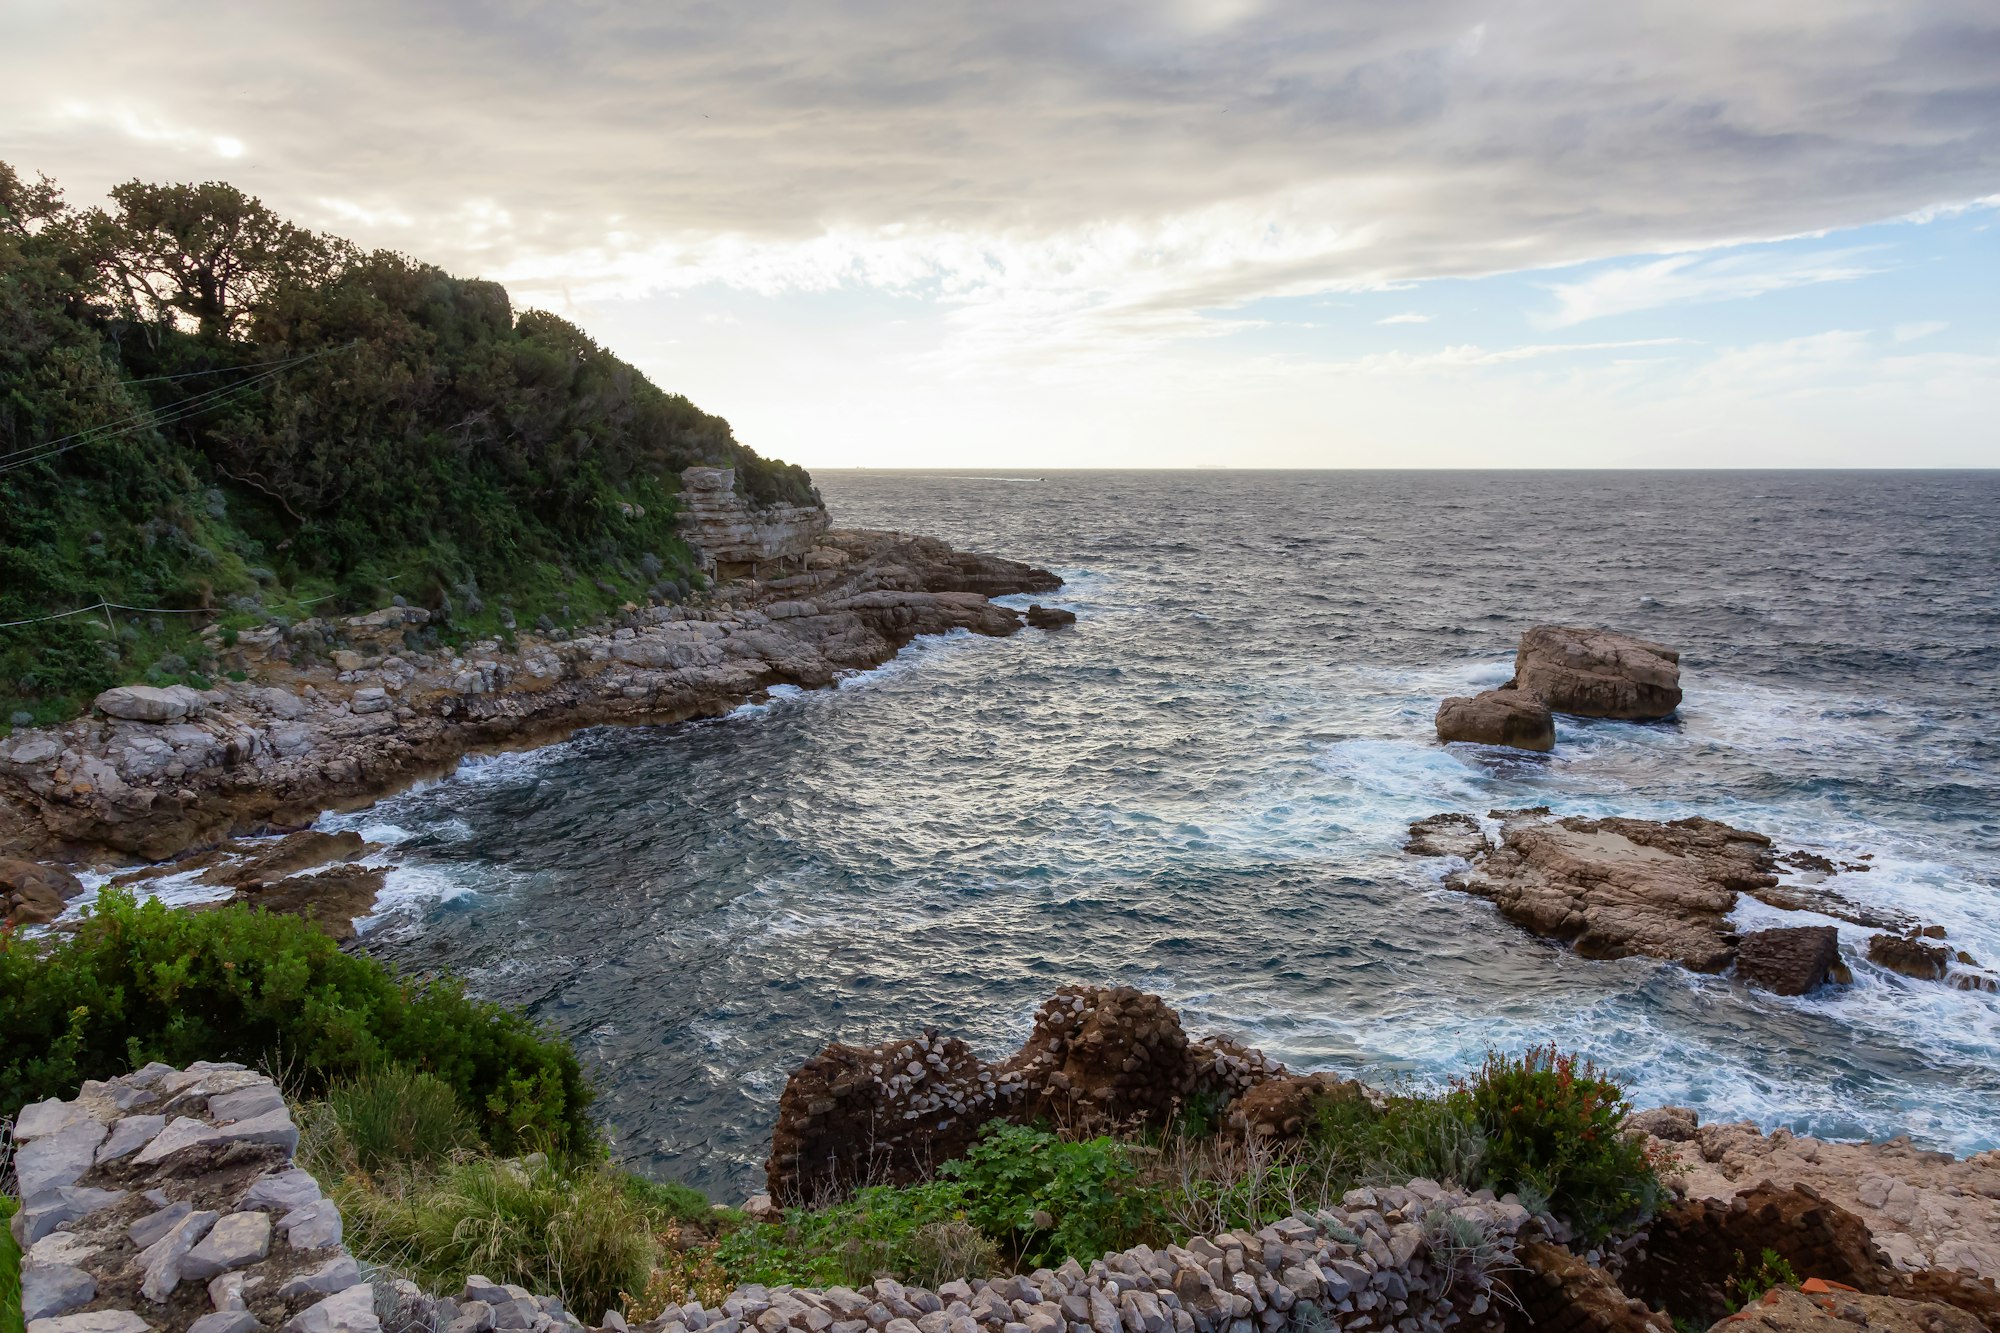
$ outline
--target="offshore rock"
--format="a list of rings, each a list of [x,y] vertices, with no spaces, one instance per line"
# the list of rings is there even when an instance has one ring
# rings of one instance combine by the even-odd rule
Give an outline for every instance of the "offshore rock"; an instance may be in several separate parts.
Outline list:
[[[726,584],[701,605],[629,606],[614,623],[572,634],[520,635],[511,651],[490,639],[456,652],[429,639],[431,614],[417,606],[240,632],[233,644],[210,638],[221,664],[250,678],[175,695],[156,722],[106,715],[0,738],[0,851],[39,859],[117,853],[158,861],[235,836],[301,828],[327,809],[351,807],[446,771],[469,751],[543,744],[592,725],[667,723],[722,714],[778,685],[824,688],[845,673],[879,666],[916,637],[962,630],[1000,637],[1020,630],[1023,615],[988,598],[1060,588],[1058,576],[1017,562],[954,550],[943,542],[889,531],[819,531],[796,571],[764,582]],[[148,700],[142,686],[117,698]]]
[[[1782,995],[1804,995],[1825,984],[1839,967],[1838,930],[1831,926],[1803,926],[1762,930],[1742,936],[1737,952],[1736,975],[1739,980]]]
[[[1501,820],[1498,843],[1489,845],[1465,816],[1413,825],[1409,851],[1430,856],[1447,846],[1470,863],[1443,876],[1445,885],[1492,900],[1506,918],[1543,937],[1570,942],[1585,958],[1610,959],[1637,954],[1671,960],[1698,972],[1721,972],[1734,960],[1737,940],[1727,920],[1740,891],[1777,885],[1771,839],[1702,817],[1665,823],[1617,818],[1553,817],[1545,808],[1493,813]]]
[[[1026,612],[1027,623],[1030,627],[1046,630],[1055,630],[1076,624],[1077,617],[1074,612],[1059,608],[1045,607],[1039,604],[1032,604]]]
[[[1518,690],[1542,700],[1552,711],[1583,717],[1654,721],[1671,716],[1682,700],[1677,652],[1662,645],[1600,629],[1543,625],[1524,631],[1518,646],[1513,684]]]
[[[793,1072],[782,1095],[767,1170],[767,1192],[783,1206],[848,1191],[863,1183],[906,1183],[927,1176],[937,1163],[963,1154],[988,1121],[1045,1122],[1088,1133],[1120,1126],[1163,1126],[1187,1099],[1197,1095],[1227,1103],[1285,1072],[1282,1065],[1224,1038],[1190,1042],[1175,1012],[1159,998],[1133,988],[1063,987],[1037,1010],[1031,1035],[1018,1052],[999,1063],[986,1064],[963,1041],[934,1033],[866,1048],[834,1043]]]
[[[1554,749],[1555,735],[1551,710],[1536,697],[1518,689],[1506,688],[1483,692],[1473,697],[1449,697],[1442,702],[1435,717],[1436,734],[1441,742],[1466,742],[1544,752]]]

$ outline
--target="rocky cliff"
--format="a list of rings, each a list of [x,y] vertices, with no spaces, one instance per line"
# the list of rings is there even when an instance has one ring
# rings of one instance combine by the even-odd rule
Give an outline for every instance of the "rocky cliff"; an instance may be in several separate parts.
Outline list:
[[[1012,635],[1023,615],[987,598],[1059,588],[1056,575],[1016,562],[955,551],[943,542],[882,531],[820,531],[802,568],[763,581],[728,584],[700,606],[628,606],[615,623],[575,634],[521,635],[510,650],[492,639],[455,648],[441,644],[423,608],[394,606],[361,616],[253,630],[216,646],[225,663],[246,677],[211,689],[123,687],[102,694],[92,715],[59,727],[21,730],[0,744],[0,852],[41,860],[115,853],[157,860],[238,834],[301,826],[327,808],[356,805],[443,770],[472,749],[532,746],[596,724],[669,722],[721,714],[777,684],[826,687],[842,673],[880,665],[917,636],[963,629],[986,635]]]
[[[704,572],[719,580],[770,579],[801,572],[812,566],[812,555],[830,524],[824,507],[783,504],[755,508],[736,490],[733,468],[698,467],[684,470],[681,480],[681,530]]]

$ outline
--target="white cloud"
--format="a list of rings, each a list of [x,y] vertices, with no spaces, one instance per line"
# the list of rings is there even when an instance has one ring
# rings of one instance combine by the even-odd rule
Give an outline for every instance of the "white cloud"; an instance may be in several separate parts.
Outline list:
[[[1565,327],[1591,320],[1669,306],[1735,300],[1818,283],[1848,281],[1885,271],[1883,263],[1864,247],[1795,254],[1757,250],[1719,255],[1681,254],[1637,264],[1609,268],[1574,282],[1551,284],[1556,306],[1535,316],[1541,327]]]
[[[1394,325],[1421,324],[1430,322],[1434,317],[1430,315],[1411,312],[1406,312],[1390,316],[1376,321],[1381,325]]]
[[[1927,337],[1942,331],[1950,326],[1945,321],[1921,321],[1894,325],[1892,332],[1893,340],[1898,343],[1906,343]]]

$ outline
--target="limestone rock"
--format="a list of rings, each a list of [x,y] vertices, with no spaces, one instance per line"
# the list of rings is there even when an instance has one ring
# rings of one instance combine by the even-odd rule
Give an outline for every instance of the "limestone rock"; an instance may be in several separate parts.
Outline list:
[[[1736,960],[1737,979],[1782,995],[1804,995],[1824,984],[1838,964],[1838,932],[1834,926],[1805,926],[1768,929],[1744,935],[1739,943]]]
[[[1919,937],[1879,934],[1868,940],[1867,953],[1870,961],[1889,970],[1918,980],[1942,980],[1948,973],[1952,952],[1944,946],[1930,943]]]
[[[1857,1328],[1874,1333],[1985,1333],[1985,1327],[1975,1314],[1937,1301],[1920,1301],[1863,1293],[1843,1285],[1837,1287],[1822,1281],[1811,1291],[1775,1287],[1747,1310],[1759,1327],[1779,1333],[1854,1333]],[[1731,1316],[1714,1325],[1714,1329],[1735,1333]]]
[[[1463,838],[1452,844],[1470,863],[1443,876],[1445,885],[1492,900],[1504,916],[1538,935],[1569,942],[1585,957],[1607,959],[1637,954],[1672,960],[1699,972],[1720,972],[1735,959],[1735,937],[1728,920],[1739,892],[1776,885],[1773,847],[1766,836],[1703,818],[1658,822],[1617,818],[1554,817],[1543,809],[1502,812],[1498,845]],[[1431,820],[1413,825],[1410,849],[1419,855],[1437,855],[1442,827]]]
[[[205,1281],[224,1272],[248,1265],[264,1258],[270,1250],[271,1220],[268,1213],[252,1211],[231,1214],[220,1219],[203,1239],[187,1255],[180,1267],[184,1278]]]
[[[14,1168],[22,1200],[30,1202],[56,1188],[76,1184],[94,1163],[96,1150],[107,1136],[107,1127],[94,1119],[72,1121],[54,1133],[36,1138],[21,1146],[15,1155]]]
[[[192,1212],[173,1225],[164,1236],[141,1253],[137,1261],[144,1271],[140,1292],[148,1300],[162,1304],[169,1299],[183,1276],[183,1265],[188,1255],[217,1219],[214,1211],[201,1210]]]
[[[1475,696],[1445,698],[1435,716],[1436,733],[1440,742],[1466,742],[1546,752],[1555,748],[1554,722],[1549,708],[1534,696],[1516,689],[1487,690]]]
[[[359,1283],[325,1299],[300,1312],[284,1325],[284,1333],[379,1333],[381,1326],[374,1307],[373,1288],[365,1283]]]
[[[1514,685],[1520,691],[1540,699],[1554,712],[1586,717],[1650,721],[1671,716],[1682,700],[1678,652],[1658,644],[1601,629],[1544,625],[1531,628],[1522,635],[1517,652]]]
[[[39,1320],[34,1323],[31,1333],[146,1333],[151,1327],[144,1318],[129,1310],[100,1310]]]
[[[140,1150],[153,1140],[166,1126],[166,1117],[162,1115],[142,1115],[128,1115],[116,1123],[96,1153],[95,1161],[100,1164],[128,1156]]]
[[[96,1280],[83,1269],[69,1265],[29,1263],[23,1265],[21,1273],[21,1317],[29,1323],[61,1315],[91,1301],[96,1293]]]
[[[94,708],[111,718],[161,724],[201,715],[206,705],[201,693],[185,686],[159,688],[142,685],[129,685],[106,690],[94,699]]]

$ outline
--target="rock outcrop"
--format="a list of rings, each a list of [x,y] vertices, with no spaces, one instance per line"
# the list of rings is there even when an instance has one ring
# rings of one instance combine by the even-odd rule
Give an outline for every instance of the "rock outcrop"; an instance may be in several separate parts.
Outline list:
[[[1680,1130],[1650,1134],[1653,1151],[1678,1169],[1672,1180],[1689,1202],[1730,1213],[1739,1198],[1758,1190],[1788,1195],[1797,1190],[1811,1203],[1834,1206],[1856,1218],[1866,1244],[1856,1253],[1878,1255],[1872,1262],[1906,1275],[1933,1271],[1955,1283],[1961,1278],[2000,1283],[2000,1150],[1961,1159],[1917,1148],[1904,1138],[1875,1143],[1837,1143],[1777,1130],[1767,1136],[1751,1123],[1700,1123],[1692,1110],[1671,1108]],[[1830,1259],[1796,1269],[1874,1289],[1832,1268]],[[1644,1118],[1635,1118],[1636,1130],[1658,1129]],[[1882,1287],[1891,1294],[1905,1294],[1905,1289]]]
[[[830,523],[824,507],[786,504],[754,507],[736,489],[733,468],[698,467],[686,469],[681,476],[681,532],[696,554],[702,570],[719,580],[754,579],[764,580],[802,572]]]
[[[1411,855],[1464,861],[1442,875],[1444,885],[1488,899],[1511,921],[1542,937],[1571,943],[1584,957],[1607,959],[1638,955],[1667,959],[1699,972],[1721,972],[1734,965],[1737,979],[1784,995],[1805,994],[1824,984],[1850,982],[1851,970],[1840,958],[1837,928],[1821,924],[1767,929],[1739,935],[1729,920],[1743,894],[1783,911],[1805,911],[1873,927],[1901,917],[1855,903],[1826,885],[1818,866],[1832,864],[1807,853],[1779,853],[1768,836],[1701,817],[1664,822],[1619,818],[1557,817],[1544,807],[1488,813],[1497,826],[1492,835],[1470,814],[1444,813],[1411,824],[1406,849]],[[1896,960],[1929,966],[1943,950],[1925,941],[1943,929],[1903,921],[1910,934],[1890,939]],[[1952,970],[1952,983],[1978,989],[1990,976],[1961,954],[1966,970]],[[1779,870],[1802,864],[1814,882],[1781,882]]]
[[[1500,821],[1498,841],[1489,843],[1476,821],[1465,815],[1441,815],[1413,824],[1407,850],[1419,855],[1462,856],[1469,864],[1444,875],[1445,885],[1492,900],[1504,916],[1540,936],[1570,942],[1584,957],[1609,959],[1637,954],[1671,960],[1700,972],[1721,972],[1736,958],[1737,938],[1727,919],[1742,891],[1777,885],[1772,842],[1762,835],[1699,817],[1665,823],[1627,819],[1558,818],[1538,809],[1492,812]]]
[[[1442,701],[1435,718],[1436,733],[1440,742],[1466,742],[1544,752],[1554,749],[1555,735],[1551,710],[1537,698],[1518,689],[1506,688],[1486,691],[1472,697],[1449,697]]]
[[[1060,608],[1045,607],[1039,604],[1032,604],[1026,612],[1026,621],[1030,627],[1046,630],[1055,630],[1064,628],[1075,624],[1078,618],[1074,612]]]
[[[1781,995],[1804,995],[1816,989],[1845,968],[1839,963],[1838,932],[1833,926],[1802,926],[1768,929],[1741,936],[1736,958],[1737,979]]]
[[[1037,1010],[1029,1039],[1015,1055],[996,1063],[983,1062],[964,1042],[933,1033],[869,1048],[832,1044],[792,1073],[781,1097],[767,1170],[767,1191],[781,1205],[845,1193],[861,1183],[904,1183],[924,1177],[938,1163],[962,1154],[989,1121],[1045,1122],[1084,1131],[1164,1124],[1183,1100],[1198,1094],[1228,1103],[1265,1081],[1285,1075],[1281,1065],[1225,1039],[1189,1040],[1174,1010],[1157,997],[1127,988],[1063,987]]]
[[[446,770],[468,751],[540,744],[589,725],[668,722],[721,714],[779,684],[819,687],[887,660],[917,636],[963,629],[987,635],[1010,635],[1022,626],[1021,612],[989,602],[992,595],[1051,591],[1061,579],[1020,563],[954,551],[942,542],[883,531],[823,532],[804,571],[765,582],[729,585],[703,606],[628,607],[615,624],[580,633],[521,634],[511,651],[490,640],[456,651],[439,645],[427,611],[395,605],[364,616],[245,631],[232,643],[213,640],[222,661],[250,677],[201,692],[172,720],[144,721],[109,715],[45,729],[25,729],[0,742],[0,833],[11,851],[45,860],[112,851],[157,861],[235,835],[306,826],[325,809],[355,805]]]
[[[1513,684],[1517,690],[1541,700],[1553,711],[1582,717],[1653,721],[1671,716],[1682,700],[1678,652],[1662,645],[1600,629],[1543,625],[1524,631],[1518,646]]]
[[[378,1333],[374,1290],[343,1243],[342,1218],[311,1175],[292,1164],[299,1132],[272,1080],[234,1064],[198,1062],[183,1070],[157,1063],[112,1080],[85,1083],[74,1101],[44,1101],[22,1109],[14,1129],[22,1202],[10,1225],[22,1251],[23,1314],[35,1333],[86,1333],[90,1330],[192,1329],[199,1333],[251,1333],[258,1328],[296,1333]]]

